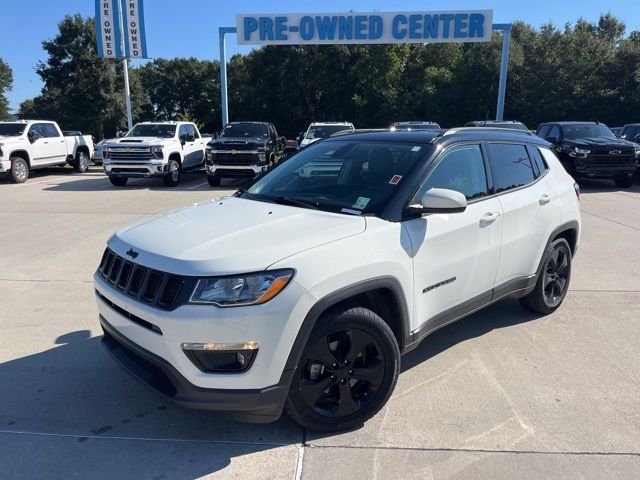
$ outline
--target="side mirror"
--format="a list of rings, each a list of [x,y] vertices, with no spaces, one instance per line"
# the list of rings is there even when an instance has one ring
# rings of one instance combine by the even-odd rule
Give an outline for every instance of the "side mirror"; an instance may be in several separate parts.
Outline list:
[[[420,204],[412,205],[411,208],[419,209],[423,213],[460,213],[465,211],[467,204],[466,197],[461,193],[450,189],[432,188],[425,192],[421,198]]]
[[[636,143],[640,143],[640,134],[639,134],[635,136],[634,137],[632,141]]]
[[[119,138],[124,137],[125,133],[124,132],[119,130],[119,131],[116,132],[116,138]]]
[[[555,145],[558,143],[559,139],[556,137],[547,137],[547,139],[546,140],[552,144]]]

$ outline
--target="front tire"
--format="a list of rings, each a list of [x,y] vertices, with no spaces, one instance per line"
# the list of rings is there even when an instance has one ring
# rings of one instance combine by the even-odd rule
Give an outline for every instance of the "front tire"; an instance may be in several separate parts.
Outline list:
[[[168,172],[163,178],[164,182],[167,187],[174,187],[178,185],[180,181],[181,172],[180,171],[180,167],[179,163],[175,160],[169,160],[168,165]]]
[[[523,307],[534,312],[546,315],[554,312],[562,303],[568,290],[571,274],[572,255],[570,247],[567,241],[563,238],[559,238],[552,242],[545,252],[545,257],[542,270],[537,281],[533,291],[526,296],[521,298],[520,302]]]
[[[126,177],[119,177],[109,176],[109,179],[112,185],[120,187],[124,186],[127,184],[128,178]]]
[[[207,180],[209,184],[211,187],[215,187],[220,186],[221,182],[221,178],[216,176],[207,176]]]
[[[388,401],[396,385],[400,368],[400,352],[395,336],[383,319],[371,310],[359,307],[334,310],[323,316],[312,332],[302,354],[291,385],[285,405],[286,412],[297,423],[311,430],[331,432],[351,429],[361,425],[376,414]]]
[[[630,188],[633,186],[634,182],[634,175],[630,176],[615,177],[614,181],[616,186],[620,188],[626,188],[624,189]]]
[[[13,157],[15,158],[11,158],[11,168],[9,172],[9,176],[10,180],[14,183],[20,184],[26,182],[29,176],[30,171],[28,163],[22,158],[18,157]]]
[[[88,155],[84,151],[80,151],[76,153],[76,158],[74,164],[74,171],[77,173],[86,173],[89,169],[89,165],[90,161]]]

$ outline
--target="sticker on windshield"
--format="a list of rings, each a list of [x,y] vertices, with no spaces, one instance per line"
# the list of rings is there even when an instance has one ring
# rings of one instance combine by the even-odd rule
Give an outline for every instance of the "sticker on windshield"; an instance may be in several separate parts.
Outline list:
[[[359,211],[347,208],[342,208],[341,212],[343,213],[347,213],[356,215],[360,215],[363,213]]]
[[[390,179],[389,184],[393,185],[397,185],[400,181],[402,177],[403,176],[397,175],[395,175]]]
[[[356,202],[352,207],[360,210],[364,210],[371,199],[367,197],[358,197],[357,201]]]
[[[417,152],[421,150],[421,147],[419,146],[416,146],[412,147],[411,151],[413,152]]]

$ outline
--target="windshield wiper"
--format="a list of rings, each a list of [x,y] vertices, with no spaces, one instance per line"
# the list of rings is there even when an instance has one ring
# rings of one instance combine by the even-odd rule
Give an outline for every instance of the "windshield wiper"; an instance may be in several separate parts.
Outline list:
[[[273,199],[274,202],[279,204],[286,205],[290,205],[297,206],[305,208],[310,208],[315,210],[319,209],[317,205],[313,202],[281,196]]]

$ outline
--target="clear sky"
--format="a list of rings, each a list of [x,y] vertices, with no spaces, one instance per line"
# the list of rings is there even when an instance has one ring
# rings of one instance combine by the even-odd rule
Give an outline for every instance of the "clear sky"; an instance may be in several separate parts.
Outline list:
[[[145,9],[148,55],[153,58],[160,57],[193,56],[200,59],[218,59],[218,26],[235,26],[235,13],[290,12],[329,13],[345,12],[443,10],[460,9],[494,9],[494,22],[501,23],[522,20],[537,27],[550,21],[560,26],[568,22],[575,22],[579,16],[594,22],[601,13],[610,12],[626,22],[628,31],[640,29],[640,17],[637,0],[611,0],[607,2],[590,0],[542,0],[526,1],[504,0],[466,0],[462,1],[430,0],[396,0],[392,2],[379,0],[325,0],[311,3],[287,0],[233,0],[229,1],[199,0],[145,0]],[[41,42],[56,35],[58,22],[67,14],[79,13],[85,16],[94,16],[94,0],[1,0],[4,21],[0,33],[0,55],[14,70],[14,87],[9,96],[11,108],[17,109],[21,101],[39,94],[42,84],[35,71],[36,62],[46,59],[41,46]],[[229,54],[250,51],[247,47],[237,48],[234,37],[230,36],[228,42]]]

